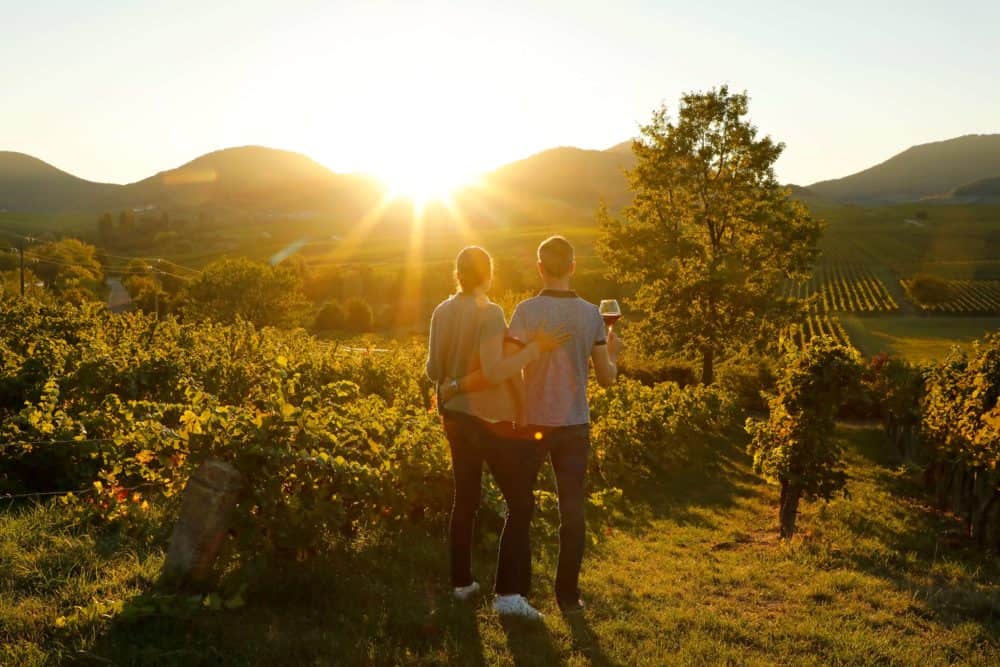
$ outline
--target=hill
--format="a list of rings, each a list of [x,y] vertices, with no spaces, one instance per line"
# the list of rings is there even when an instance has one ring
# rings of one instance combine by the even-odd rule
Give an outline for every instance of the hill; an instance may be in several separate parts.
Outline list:
[[[623,143],[608,150],[591,150],[569,147],[562,147],[550,149],[504,166],[486,175],[483,179],[487,186],[500,191],[514,192],[524,195],[564,201],[572,205],[593,209],[601,199],[614,208],[626,204],[630,198],[624,171],[633,165],[635,159],[631,152],[629,141],[628,151],[622,150]]]
[[[949,193],[949,198],[953,199],[973,202],[976,201],[995,201],[1000,200],[1000,176],[981,179],[956,188]]]
[[[344,204],[354,206],[358,200],[374,197],[378,186],[364,177],[334,173],[305,155],[293,152],[257,146],[247,146],[221,150],[204,155],[186,164],[124,187],[124,202],[128,205],[151,205],[161,207],[227,206],[244,209],[325,210]]]
[[[807,186],[818,195],[843,202],[864,203],[881,203],[911,201],[944,194],[971,182],[1000,174],[1000,134],[986,135],[968,135],[948,140],[914,146],[882,163],[855,174],[838,179],[823,181]]]
[[[85,209],[99,208],[114,200],[123,188],[119,185],[93,182],[76,177],[32,156],[17,152],[0,151],[0,211],[58,212]]]

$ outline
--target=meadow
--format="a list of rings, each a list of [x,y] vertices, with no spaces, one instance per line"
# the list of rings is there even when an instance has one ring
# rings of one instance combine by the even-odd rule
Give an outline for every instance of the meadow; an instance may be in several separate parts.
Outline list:
[[[335,545],[305,563],[288,562],[242,592],[232,609],[202,598],[176,599],[157,592],[155,585],[163,559],[164,517],[154,511],[128,533],[100,531],[67,515],[61,505],[20,505],[0,514],[0,560],[6,573],[0,582],[0,661],[5,664],[168,665],[310,664],[627,665],[699,664],[990,665],[1000,660],[1000,569],[995,558],[970,544],[956,521],[928,506],[911,468],[902,467],[888,451],[880,428],[843,425],[836,435],[847,445],[851,498],[804,507],[799,537],[783,542],[776,538],[775,490],[750,473],[748,457],[736,441],[702,453],[629,494],[621,519],[604,528],[586,558],[582,583],[589,605],[586,617],[560,617],[551,595],[556,548],[553,536],[536,537],[535,598],[546,617],[541,625],[500,621],[483,598],[465,604],[452,601],[445,586],[445,528],[440,524],[367,532],[351,545]],[[474,556],[477,578],[489,585],[495,553],[482,545]]]
[[[775,507],[779,490],[754,473],[742,424],[745,414],[725,379],[716,388],[623,380],[612,389],[590,388],[594,422],[588,519],[591,542],[582,580],[589,608],[584,617],[561,617],[551,596],[558,521],[551,473],[543,473],[533,531],[537,567],[533,597],[547,617],[541,625],[498,620],[485,596],[467,604],[454,602],[444,582],[449,481],[446,448],[423,375],[420,342],[383,342],[391,352],[364,351],[371,341],[335,346],[299,332],[207,323],[156,322],[149,314],[111,315],[99,307],[77,308],[7,300],[0,311],[4,365],[0,380],[4,458],[0,476],[6,496],[0,518],[0,664],[554,664],[872,664],[994,664],[1000,655],[1000,570],[994,555],[973,540],[960,517],[935,507],[922,484],[922,467],[899,453],[880,425],[841,423],[833,437],[843,450],[849,495],[803,505],[796,537],[778,539]],[[199,462],[210,456],[232,462],[244,474],[245,488],[217,577],[207,589],[177,593],[159,579],[183,484]],[[497,490],[488,483],[481,512],[475,574],[489,588],[501,509]],[[866,400],[889,395],[884,389],[871,389]]]

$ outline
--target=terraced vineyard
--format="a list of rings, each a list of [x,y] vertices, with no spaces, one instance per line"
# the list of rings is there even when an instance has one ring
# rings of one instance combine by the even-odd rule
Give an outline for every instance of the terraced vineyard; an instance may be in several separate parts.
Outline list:
[[[922,310],[926,312],[962,314],[993,314],[1000,313],[1000,281],[992,280],[987,281],[953,280],[944,281],[950,294],[950,298],[936,302],[921,300],[913,290],[914,281],[910,279],[905,279],[900,281],[909,298]]]
[[[809,341],[816,337],[825,336],[831,337],[840,344],[851,347],[852,343],[847,333],[837,317],[829,314],[812,313],[807,316],[802,324],[791,326],[785,333],[786,339],[790,339],[799,349],[803,349]]]
[[[785,297],[814,300],[813,306],[818,312],[885,313],[896,311],[899,307],[882,282],[866,265],[846,262],[833,262],[819,265],[810,280],[786,285]]]

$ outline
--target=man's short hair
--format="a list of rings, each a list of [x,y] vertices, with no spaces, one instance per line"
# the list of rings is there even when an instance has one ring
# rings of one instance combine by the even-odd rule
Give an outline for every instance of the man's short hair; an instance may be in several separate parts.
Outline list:
[[[547,239],[540,244],[537,252],[538,260],[546,274],[554,278],[562,278],[568,275],[572,269],[575,258],[574,248],[564,236],[555,235]]]

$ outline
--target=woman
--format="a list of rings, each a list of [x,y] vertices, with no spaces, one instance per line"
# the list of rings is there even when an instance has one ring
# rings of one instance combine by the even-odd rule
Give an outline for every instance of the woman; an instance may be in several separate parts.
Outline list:
[[[507,517],[501,538],[496,577],[494,609],[499,613],[537,619],[542,615],[525,600],[530,585],[531,561],[529,526],[534,507],[533,488],[544,452],[530,439],[517,437],[517,424],[523,424],[523,381],[520,372],[527,364],[562,344],[567,338],[544,331],[528,346],[507,338],[503,309],[486,297],[492,283],[492,258],[483,248],[472,246],[464,248],[456,258],[455,275],[460,291],[436,307],[431,320],[427,374],[439,389],[439,404],[452,456],[454,483],[454,499],[450,525],[451,578],[456,599],[467,599],[480,590],[471,573],[471,555],[475,518],[480,503],[482,466],[487,462],[507,503]],[[447,378],[462,378],[481,370],[488,387],[455,395],[456,382]]]

